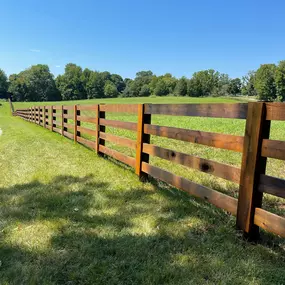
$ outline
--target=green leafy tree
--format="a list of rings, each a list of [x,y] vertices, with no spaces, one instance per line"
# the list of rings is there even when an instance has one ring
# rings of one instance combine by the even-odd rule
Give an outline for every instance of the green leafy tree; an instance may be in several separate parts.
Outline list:
[[[276,69],[275,76],[276,94],[277,100],[280,101],[285,101],[285,61],[280,61]]]
[[[241,94],[247,96],[257,96],[257,94],[256,90],[254,86],[255,75],[255,71],[249,71],[246,75],[242,77],[241,82],[242,83],[241,90]]]
[[[231,79],[228,86],[228,90],[229,94],[236,95],[240,94],[241,92],[241,84],[242,86],[241,79],[239,78],[234,78],[236,79]]]
[[[82,69],[81,67],[76,65],[77,64],[70,63],[66,65],[64,74],[57,77],[56,82],[57,86],[61,93],[63,101],[64,100],[71,100],[86,99],[87,97],[82,79],[83,74]]]
[[[219,88],[220,74],[220,73],[212,69],[208,69],[210,70],[198,71],[200,72],[195,72],[190,80],[189,79],[188,86],[188,95],[193,97],[210,96],[212,92],[213,92],[215,88]]]
[[[276,65],[274,64],[262,64],[256,72],[254,84],[254,86],[257,92],[258,98],[261,100],[270,101],[274,101],[276,98],[276,92],[275,77]]]
[[[169,94],[169,90],[167,85],[163,79],[164,78],[160,78],[158,81],[154,90],[154,94],[157,96],[164,96]]]
[[[174,90],[175,97],[176,96],[187,96],[187,79],[185,77],[181,77],[183,78],[179,79]]]
[[[103,75],[99,72],[96,71],[91,74],[86,88],[87,96],[88,99],[97,98],[104,98],[105,76]]]
[[[113,82],[109,81],[107,81],[104,87],[104,91],[105,97],[109,98],[116,97],[117,97],[119,93],[116,86]]]
[[[6,96],[8,89],[8,80],[7,76],[3,70],[1,68],[0,71],[0,98],[6,98]]]
[[[23,71],[18,74],[14,74],[9,77],[10,86],[9,87],[9,92],[13,94],[13,99],[16,101],[46,101],[59,100],[61,99],[59,91],[56,87],[55,82],[53,76],[50,72],[49,67],[46,65],[37,64],[24,71]]]
[[[120,75],[116,74],[111,74],[110,79],[110,81],[114,83],[118,91],[119,92],[121,93],[125,89],[126,85],[123,79]]]
[[[151,92],[150,87],[148,84],[146,84],[142,86],[140,90],[139,96],[144,97],[150,96]]]

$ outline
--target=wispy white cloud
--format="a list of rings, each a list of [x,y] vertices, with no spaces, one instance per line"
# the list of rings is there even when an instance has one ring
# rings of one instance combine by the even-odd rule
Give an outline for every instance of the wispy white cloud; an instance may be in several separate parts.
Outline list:
[[[61,66],[60,65],[56,65],[55,67],[60,68]]]
[[[28,51],[39,53],[40,51],[41,50],[35,49],[31,49]]]

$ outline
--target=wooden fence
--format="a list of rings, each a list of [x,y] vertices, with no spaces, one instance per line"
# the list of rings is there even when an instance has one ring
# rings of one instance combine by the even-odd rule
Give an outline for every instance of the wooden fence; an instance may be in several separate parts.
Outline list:
[[[40,106],[27,109],[19,109],[14,113],[26,120],[37,124],[96,150],[97,154],[104,154],[112,157],[134,168],[137,175],[143,179],[149,175],[150,176],[163,181],[194,196],[199,197],[227,211],[236,216],[237,227],[242,230],[247,238],[253,240],[259,238],[259,227],[279,235],[285,238],[285,218],[262,209],[263,192],[280,197],[285,198],[285,180],[266,175],[267,157],[285,160],[285,141],[269,140],[270,126],[271,120],[278,120],[285,121],[285,103],[271,103],[257,102],[253,103],[226,104],[143,104],[52,106]],[[179,116],[191,116],[240,119],[246,120],[245,136],[238,136],[155,125],[150,122],[153,114]],[[155,156],[179,164],[196,169],[239,184],[239,199],[234,198],[196,183],[152,165],[149,162],[149,156]],[[242,164],[240,168],[209,160],[150,144],[150,135],[174,139],[229,150],[242,153]],[[138,118],[137,122],[126,122],[106,119],[106,113],[115,112],[137,114]],[[118,128],[136,132],[137,136],[136,141],[105,132],[106,127]],[[135,158],[129,156],[105,146],[105,140],[135,150],[136,154]],[[95,130],[81,126],[81,122],[88,122],[96,125]],[[93,111],[95,116],[85,116],[80,113],[86,110]],[[95,137],[94,141],[83,138],[81,134],[87,134]],[[67,131],[73,128],[73,133]],[[62,121],[57,121],[58,117]]]

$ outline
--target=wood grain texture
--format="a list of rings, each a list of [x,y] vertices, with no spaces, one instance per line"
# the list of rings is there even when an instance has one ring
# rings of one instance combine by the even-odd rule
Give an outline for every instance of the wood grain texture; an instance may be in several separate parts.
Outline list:
[[[137,107],[138,118],[137,125],[137,133],[136,152],[136,159],[135,172],[140,178],[141,174],[142,156],[143,141],[144,123],[144,106],[143,104],[139,104]]]
[[[74,122],[74,141],[76,144],[77,140],[77,130],[78,126],[77,115],[78,111],[77,110],[77,105],[74,105],[74,120],[73,118]]]
[[[65,131],[64,131],[63,135],[68,138],[73,140],[74,139],[74,135],[72,133]]]
[[[99,147],[99,152],[107,155],[132,167],[135,168],[135,159],[119,152],[115,150],[109,148],[100,144]]]
[[[88,134],[94,136],[96,136],[97,133],[96,130],[90,129],[85,127],[79,126],[78,125],[77,130],[81,132],[80,133]]]
[[[236,215],[237,207],[237,199],[234,198],[219,192],[198,184],[164,170],[144,162],[142,162],[142,171],[157,179],[161,180],[171,185],[192,195],[203,199],[212,204],[229,212],[234,215]]]
[[[126,122],[113,120],[109,120],[101,118],[100,118],[99,122],[101,126],[107,126],[111,127],[124,129],[133,131],[137,131],[137,123],[130,122]]]
[[[244,149],[242,161],[241,174],[239,193],[237,217],[237,227],[244,231],[244,235],[251,240],[255,240],[259,238],[259,228],[254,223],[254,212],[256,207],[261,207],[262,201],[262,192],[258,191],[258,187],[260,176],[261,174],[265,174],[266,166],[266,158],[261,156],[261,150],[262,140],[269,137],[270,127],[270,121],[266,121],[265,103],[259,102],[255,102],[253,103],[248,103],[248,112],[246,124],[244,143]]]
[[[91,141],[86,139],[79,136],[77,136],[77,142],[78,142],[92,149],[96,149],[95,148],[96,145],[94,141]]]
[[[127,147],[132,149],[136,149],[136,142],[133,140],[126,138],[118,136],[108,133],[104,133],[100,132],[99,137],[101,139],[110,142]]]
[[[128,113],[135,113],[135,115],[138,111],[138,104],[106,104],[101,106],[101,111],[107,112],[111,112]]]
[[[191,116],[208,117],[223,118],[227,118],[246,119],[247,111],[247,103],[238,103],[220,104],[215,104],[146,104],[145,109],[145,113],[148,114],[172,115],[177,116]]]
[[[266,120],[279,120],[284,121],[285,119],[285,103],[279,103],[275,102],[273,103],[265,103],[266,105]]]
[[[260,208],[256,208],[255,210],[254,221],[255,225],[256,225],[262,228],[267,231],[272,232],[284,238],[285,236],[285,218],[269,212],[264,210]]]
[[[160,147],[150,144],[143,144],[143,152],[150,154],[150,155],[159,157],[170,161],[179,164],[216,176],[239,184],[240,178],[240,169],[236,167],[209,160],[183,153],[168,149]]]
[[[77,120],[83,122],[85,122],[96,123],[96,119],[95,117],[91,117],[83,116],[79,115],[81,116],[77,116]]]
[[[268,157],[283,160],[285,160],[285,141],[274,140],[264,139],[262,142],[262,148],[261,155],[264,157]]]
[[[200,144],[208,146],[230,150],[238,152],[243,152],[243,142],[244,138],[242,136],[238,136],[223,134],[207,132],[198,131],[172,127],[167,127],[155,125],[145,124],[144,127],[144,132],[147,134],[165,137],[183,141]]]
[[[259,191],[283,198],[285,198],[285,180],[283,179],[278,178],[262,174],[260,177],[258,188]]]
[[[64,127],[70,129],[74,129],[74,125],[69,123],[64,123]]]
[[[60,128],[54,127],[53,126],[53,131],[57,133],[62,134],[62,130]]]

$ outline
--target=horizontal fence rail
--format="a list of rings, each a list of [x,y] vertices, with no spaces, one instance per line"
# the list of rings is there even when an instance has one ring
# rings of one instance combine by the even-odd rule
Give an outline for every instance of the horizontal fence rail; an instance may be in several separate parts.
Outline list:
[[[200,198],[236,216],[237,228],[243,230],[245,236],[253,240],[259,238],[259,227],[285,238],[285,218],[262,209],[263,192],[285,199],[285,180],[266,175],[267,158],[285,160],[285,142],[283,141],[269,139],[270,125],[271,120],[285,121],[285,103],[275,103],[253,102],[255,103],[227,104],[113,104],[61,106],[40,106],[16,110],[14,114],[30,122],[37,124],[95,150],[98,155],[107,155],[135,169],[135,173],[143,180],[149,176],[158,179],[192,195]],[[154,115],[160,115],[221,118],[246,120],[245,136],[240,136],[200,131],[152,124],[150,119]],[[150,143],[151,135],[183,141],[242,153],[242,163],[241,168],[161,147]],[[201,185],[150,164],[149,160],[150,156],[156,157],[200,171],[239,184],[239,195],[237,199],[220,192]],[[106,113],[124,113],[137,115],[137,122],[129,122],[106,119]],[[134,140],[105,132],[108,127],[136,132],[138,139]],[[106,141],[113,144],[129,148],[135,152],[134,158],[104,145]],[[86,111],[94,113],[91,115],[85,116]],[[82,121],[88,125],[82,126]],[[83,137],[84,134],[92,138]]]

